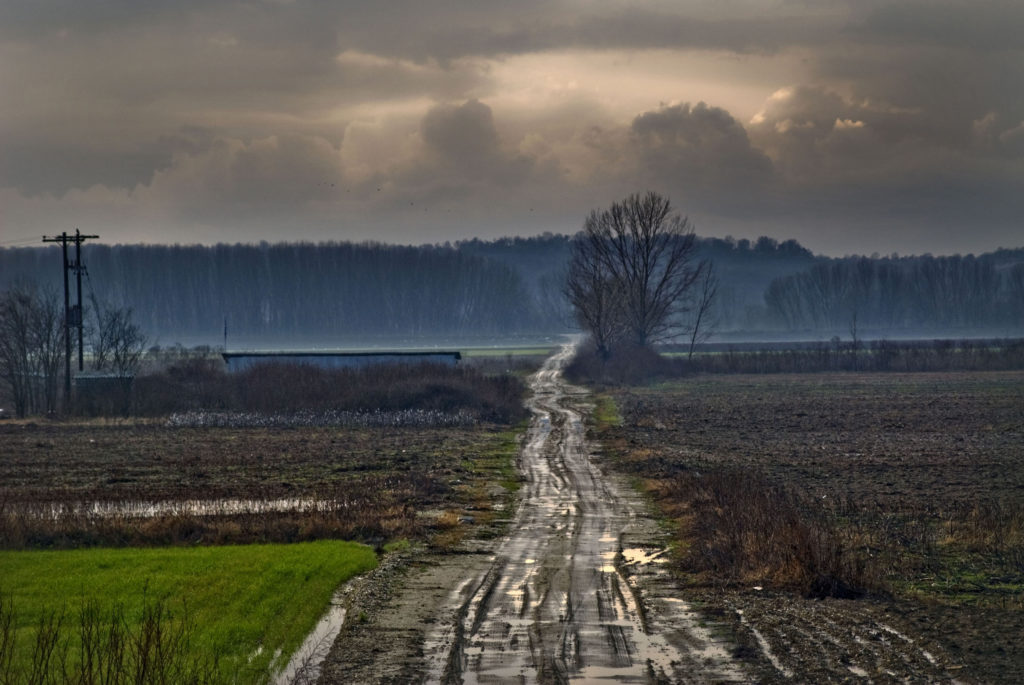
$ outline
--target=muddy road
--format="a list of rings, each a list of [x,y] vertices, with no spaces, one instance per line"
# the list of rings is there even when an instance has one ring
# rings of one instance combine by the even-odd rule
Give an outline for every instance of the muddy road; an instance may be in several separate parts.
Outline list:
[[[560,371],[572,354],[571,345],[550,358],[530,380],[532,417],[519,462],[524,481],[515,513],[510,513],[501,539],[468,539],[455,550],[388,555],[380,568],[352,582],[344,603],[350,617],[326,659],[319,683],[535,683],[606,682],[630,683],[785,682],[975,682],[963,665],[936,640],[922,636],[915,606],[884,601],[812,600],[760,588],[691,588],[683,593],[664,567],[667,539],[634,489],[614,472],[600,469],[585,434],[584,418],[591,409],[586,392],[565,382]],[[691,600],[701,602],[700,615],[689,605]]]
[[[649,543],[651,521],[641,515],[642,505],[633,494],[600,472],[591,460],[579,406],[585,395],[562,380],[561,369],[574,351],[567,345],[530,378],[532,397],[528,403],[533,416],[520,464],[526,481],[510,534],[502,541],[484,569],[462,582],[447,600],[441,615],[450,618],[425,637],[426,681],[447,683],[609,681],[617,682],[698,681],[743,679],[725,646],[712,638],[685,606],[671,605],[671,598],[641,597],[641,586],[656,578],[659,549]]]

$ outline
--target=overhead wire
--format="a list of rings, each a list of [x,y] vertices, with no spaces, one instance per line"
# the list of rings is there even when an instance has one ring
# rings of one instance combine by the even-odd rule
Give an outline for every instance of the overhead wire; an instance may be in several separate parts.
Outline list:
[[[27,245],[41,241],[42,237],[41,235],[37,235],[37,236],[18,238],[0,241],[0,246],[12,246]]]
[[[95,313],[98,328],[102,328],[101,308],[91,279],[91,275],[87,267],[82,264],[81,269],[85,273],[87,286],[88,288],[90,301],[92,302]]]

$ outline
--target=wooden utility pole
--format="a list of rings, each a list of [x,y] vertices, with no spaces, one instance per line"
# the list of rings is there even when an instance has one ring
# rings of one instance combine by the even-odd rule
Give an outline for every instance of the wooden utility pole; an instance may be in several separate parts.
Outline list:
[[[72,347],[71,329],[74,325],[78,330],[78,347],[79,371],[83,371],[84,365],[83,342],[83,327],[81,279],[82,268],[81,253],[81,244],[87,239],[98,239],[99,235],[83,235],[76,227],[75,234],[71,236],[64,232],[60,235],[50,238],[43,236],[43,243],[61,243],[63,254],[65,321],[65,405],[69,409],[71,402],[71,363]],[[69,278],[68,273],[70,269],[75,269],[77,277],[77,305],[72,309],[70,302]],[[68,254],[68,243],[75,243],[75,262],[69,262]]]

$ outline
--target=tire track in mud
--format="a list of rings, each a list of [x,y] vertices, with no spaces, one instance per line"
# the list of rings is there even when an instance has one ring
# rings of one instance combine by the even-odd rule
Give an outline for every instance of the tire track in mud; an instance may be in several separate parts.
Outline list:
[[[881,682],[960,682],[956,675],[961,667],[936,645],[930,646],[890,625],[883,606],[847,600],[809,600],[784,596],[759,597],[733,595],[724,602],[738,615],[741,622],[756,638],[764,654],[782,679],[792,679],[796,682],[835,682],[855,680]]]
[[[609,681],[620,682],[698,682],[745,679],[726,648],[697,623],[696,615],[677,598],[639,600],[638,586],[622,574],[622,534],[637,519],[641,504],[603,476],[590,460],[581,413],[574,406],[574,398],[583,392],[564,383],[560,371],[575,349],[570,344],[546,361],[530,382],[533,393],[528,405],[534,415],[520,461],[526,481],[521,503],[510,533],[497,550],[487,570],[451,593],[447,613],[455,619],[426,637],[427,680],[444,683]]]

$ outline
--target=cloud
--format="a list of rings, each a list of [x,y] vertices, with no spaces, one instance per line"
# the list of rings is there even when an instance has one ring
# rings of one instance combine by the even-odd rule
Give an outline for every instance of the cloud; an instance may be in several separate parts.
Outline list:
[[[183,152],[175,155],[172,165],[156,173],[151,183],[138,186],[131,191],[131,197],[138,206],[150,208],[165,219],[187,223],[237,225],[300,213],[313,202],[332,200],[340,191],[344,176],[340,152],[332,143],[321,138],[296,135],[281,135],[246,142],[238,139],[216,139],[208,148],[192,154]]]
[[[104,0],[94,3],[11,0],[0,4],[0,183],[2,232],[92,221],[160,239],[217,234],[217,240],[294,227],[287,237],[413,239],[577,228],[580,216],[629,192],[656,188],[701,220],[699,230],[757,235],[776,225],[782,237],[816,236],[818,250],[870,236],[872,252],[909,235],[931,252],[954,243],[954,224],[972,222],[971,235],[1011,243],[1019,231],[1019,179],[1024,177],[1024,64],[1019,37],[1024,31],[1024,4],[1010,0],[972,4],[954,0],[781,0],[596,2],[467,0],[372,2],[302,0],[231,3]]]
[[[770,181],[773,175],[772,164],[768,157],[752,146],[745,130],[726,110],[700,102],[693,106],[689,104],[668,106],[638,116],[632,121],[631,130],[641,172],[651,183],[680,188],[685,195],[707,200],[709,195],[715,196],[715,203],[736,202]]]
[[[850,32],[865,41],[901,45],[911,44],[978,51],[1019,51],[1021,47],[1021,36],[1024,32],[1024,5],[1014,0],[986,0],[974,3],[967,3],[956,0],[903,0],[890,3],[877,2],[865,3],[864,15],[851,25]]]

